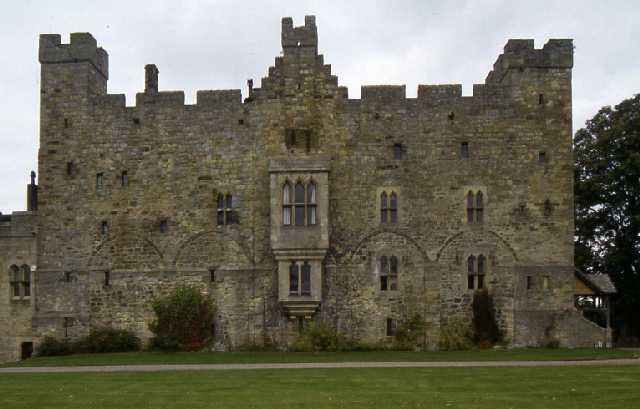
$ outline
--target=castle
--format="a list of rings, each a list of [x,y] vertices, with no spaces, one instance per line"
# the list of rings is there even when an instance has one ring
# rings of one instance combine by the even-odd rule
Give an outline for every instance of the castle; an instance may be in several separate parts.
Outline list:
[[[45,336],[76,338],[99,326],[127,328],[148,340],[152,300],[182,284],[193,285],[211,296],[217,307],[214,348],[228,350],[249,345],[285,347],[309,321],[328,321],[346,334],[367,343],[389,343],[398,325],[416,316],[424,323],[420,341],[425,348],[437,350],[441,337],[456,323],[470,321],[474,290],[486,288],[493,296],[499,324],[511,346],[540,346],[552,338],[564,346],[589,346],[609,339],[611,330],[586,319],[573,303],[577,294],[605,295],[613,291],[591,276],[574,273],[573,177],[571,76],[573,52],[572,40],[549,40],[542,49],[535,49],[533,40],[509,40],[483,83],[473,87],[473,96],[462,96],[461,85],[419,85],[417,98],[406,98],[404,86],[362,86],[360,99],[350,99],[319,53],[315,17],[306,16],[304,26],[294,27],[291,17],[282,19],[282,52],[257,89],[249,80],[249,93],[243,102],[240,90],[197,91],[197,104],[185,105],[183,91],[159,91],[157,66],[145,66],[145,91],[136,95],[135,106],[126,107],[124,95],[107,94],[108,56],[89,33],[71,33],[70,44],[61,44],[61,35],[40,35],[41,91],[39,168],[28,187],[28,211],[0,216],[0,358],[6,361],[28,356]]]

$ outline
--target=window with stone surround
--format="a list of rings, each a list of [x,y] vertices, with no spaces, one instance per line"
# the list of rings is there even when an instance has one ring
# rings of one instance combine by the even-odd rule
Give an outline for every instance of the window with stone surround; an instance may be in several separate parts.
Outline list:
[[[289,296],[311,296],[311,266],[308,261],[297,261],[293,260],[289,267]]]
[[[481,190],[475,193],[471,190],[467,192],[466,201],[466,205],[467,223],[471,224],[475,223],[479,224],[483,223],[484,215],[484,196]]]
[[[317,224],[317,184],[312,180],[305,184],[303,181],[299,180],[293,186],[288,180],[284,184],[282,190],[283,225],[288,226],[292,225],[299,226],[312,226]]]
[[[237,223],[237,218],[233,208],[233,198],[232,194],[228,193],[224,194],[220,192],[217,197],[217,224],[218,226],[233,224]]]
[[[97,173],[96,176],[96,191],[102,191],[104,188],[104,174],[102,173]]]
[[[398,194],[394,191],[383,191],[380,196],[380,222],[383,224],[397,224],[398,220]]]
[[[20,298],[20,270],[18,266],[12,265],[9,270],[9,277],[11,290],[11,294],[12,298]]]
[[[12,265],[9,270],[9,276],[11,296],[13,300],[29,299],[31,295],[31,267],[25,264],[21,266]]]
[[[397,327],[397,322],[395,319],[391,318],[387,318],[386,321],[386,336],[391,337],[396,335]]]
[[[402,160],[403,154],[403,145],[400,143],[395,143],[393,146],[394,160]]]
[[[398,282],[398,260],[396,256],[381,256],[379,265],[380,271],[379,278],[380,276],[380,291],[393,291],[397,290]]]
[[[471,290],[477,289],[481,289],[485,288],[486,260],[485,256],[481,254],[477,256],[471,255],[467,258],[467,288]]]

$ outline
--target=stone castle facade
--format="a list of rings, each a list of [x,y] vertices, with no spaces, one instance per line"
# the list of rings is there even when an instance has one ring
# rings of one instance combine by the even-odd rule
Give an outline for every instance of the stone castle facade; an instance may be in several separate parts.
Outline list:
[[[41,90],[40,139],[38,183],[29,185],[29,211],[0,217],[0,357],[7,361],[25,354],[46,335],[75,338],[95,327],[108,326],[131,329],[147,340],[153,298],[186,283],[211,295],[217,306],[215,348],[224,349],[267,344],[286,347],[302,325],[325,319],[365,343],[389,342],[396,325],[417,315],[425,323],[421,341],[426,348],[437,349],[442,334],[455,322],[469,322],[474,290],[485,287],[493,295],[500,326],[512,346],[540,345],[551,337],[566,346],[590,345],[609,336],[609,330],[586,320],[573,304],[577,286],[573,262],[573,187],[571,74],[574,52],[571,40],[553,40],[536,50],[532,40],[509,40],[483,84],[473,86],[473,96],[461,96],[461,85],[419,85],[417,98],[406,98],[404,86],[362,86],[361,99],[350,99],[319,53],[315,17],[307,16],[304,26],[294,27],[291,18],[282,19],[282,52],[257,89],[249,82],[249,96],[242,101],[240,90],[198,91],[196,105],[184,105],[184,92],[158,90],[158,68],[146,65],[145,91],[136,96],[135,106],[126,107],[124,95],[107,94],[108,56],[89,33],[72,33],[70,44],[62,44],[60,35],[40,35]]]

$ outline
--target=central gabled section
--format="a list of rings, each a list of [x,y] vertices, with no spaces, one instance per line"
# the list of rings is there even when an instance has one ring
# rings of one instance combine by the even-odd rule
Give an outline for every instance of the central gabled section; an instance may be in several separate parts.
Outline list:
[[[271,202],[271,229],[270,242],[278,267],[278,298],[286,313],[292,318],[299,317],[311,318],[319,306],[322,298],[322,263],[329,245],[328,240],[329,215],[328,210],[328,185],[329,159],[311,159],[271,160],[269,165]]]

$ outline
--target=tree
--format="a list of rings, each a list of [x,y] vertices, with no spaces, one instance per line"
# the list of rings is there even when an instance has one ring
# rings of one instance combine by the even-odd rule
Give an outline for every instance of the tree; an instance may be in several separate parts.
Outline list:
[[[212,331],[215,313],[215,307],[210,299],[202,295],[198,289],[184,286],[176,288],[171,294],[154,300],[153,309],[156,315],[156,319],[149,327],[155,335],[151,342],[152,346],[160,349],[190,351],[201,349],[209,344],[212,339]]]
[[[623,101],[613,109],[608,106],[604,107],[576,133],[574,140],[575,174],[575,238],[576,242],[575,263],[578,268],[588,272],[602,272],[609,273],[619,293],[613,299],[615,315],[614,326],[619,334],[640,336],[640,287],[640,93],[634,97]]]

